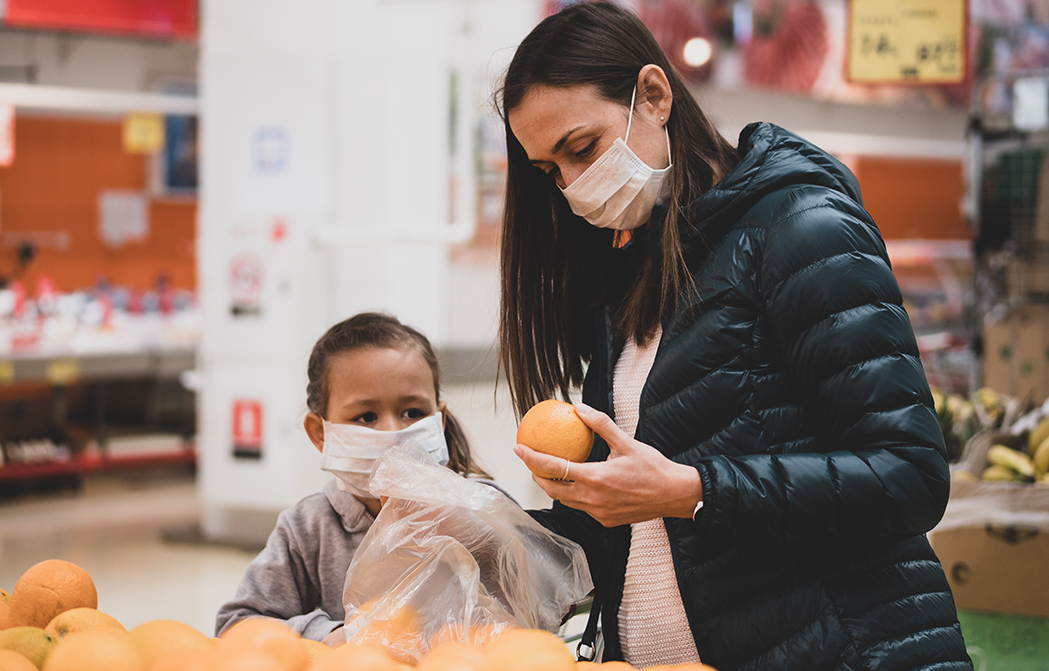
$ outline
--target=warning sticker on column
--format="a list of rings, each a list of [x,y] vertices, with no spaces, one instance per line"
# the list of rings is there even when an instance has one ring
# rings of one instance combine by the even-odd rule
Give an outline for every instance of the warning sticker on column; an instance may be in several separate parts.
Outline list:
[[[229,280],[230,294],[232,301],[231,312],[234,316],[257,315],[261,314],[261,301],[263,289],[264,275],[263,261],[258,255],[252,252],[244,251],[236,254],[231,258],[229,266]]]
[[[913,84],[947,84],[964,82],[966,69],[966,35],[967,13],[965,0],[849,0],[847,76],[852,83]]]
[[[262,403],[258,400],[246,399],[236,399],[233,403],[232,430],[232,440],[233,454],[235,458],[262,459],[263,427]]]

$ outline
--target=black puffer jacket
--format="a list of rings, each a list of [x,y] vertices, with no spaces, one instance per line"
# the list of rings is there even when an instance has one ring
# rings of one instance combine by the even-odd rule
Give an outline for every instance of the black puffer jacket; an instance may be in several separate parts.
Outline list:
[[[665,319],[657,356],[641,396],[637,439],[700,471],[705,504],[697,520],[665,519],[677,578],[696,644],[703,661],[721,670],[971,670],[946,577],[924,534],[940,519],[948,499],[949,479],[943,443],[912,330],[878,230],[862,207],[856,180],[837,160],[788,132],[768,124],[752,124],[740,135],[738,167],[689,208],[695,232],[686,249],[698,292]],[[606,530],[586,515],[559,505],[535,515],[543,524],[581,543],[587,549],[604,602],[602,616],[607,659],[622,658],[616,623],[629,544],[629,526]],[[612,414],[612,370],[623,343],[613,334],[607,306],[595,318],[600,338],[584,384],[584,401]],[[599,441],[591,459],[605,459],[608,447]],[[650,225],[659,226],[662,218],[657,210]]]

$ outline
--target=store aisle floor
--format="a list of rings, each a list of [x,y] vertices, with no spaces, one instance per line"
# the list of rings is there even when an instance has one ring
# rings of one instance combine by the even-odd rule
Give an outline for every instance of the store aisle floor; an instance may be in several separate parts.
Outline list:
[[[93,576],[99,595],[99,609],[115,617],[129,629],[151,619],[175,619],[191,625],[209,636],[213,635],[214,617],[220,605],[232,596],[244,570],[256,552],[252,550],[163,540],[166,533],[191,527],[199,518],[196,481],[190,476],[175,478],[105,478],[88,480],[80,493],[0,502],[0,587],[10,591],[23,571],[38,561],[57,557],[77,563]]]

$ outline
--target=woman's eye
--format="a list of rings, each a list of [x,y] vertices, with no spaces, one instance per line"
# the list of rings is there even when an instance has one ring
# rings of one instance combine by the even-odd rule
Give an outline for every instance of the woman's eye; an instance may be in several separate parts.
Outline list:
[[[420,409],[414,408],[408,410],[404,413],[406,418],[413,419],[420,419],[426,416],[426,413]]]
[[[597,140],[595,139],[589,144],[581,150],[575,153],[575,157],[579,159],[583,159],[590,155],[596,146]]]
[[[560,175],[560,170],[555,166],[549,170],[545,171],[546,175],[552,178],[556,178]]]
[[[377,414],[373,412],[367,412],[360,415],[354,419],[354,422],[367,424],[370,423],[374,423],[378,418]]]

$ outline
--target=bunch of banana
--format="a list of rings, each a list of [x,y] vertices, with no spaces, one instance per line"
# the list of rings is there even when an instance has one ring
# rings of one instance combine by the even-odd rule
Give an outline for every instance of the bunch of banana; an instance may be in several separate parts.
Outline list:
[[[939,389],[932,386],[931,390],[939,423],[944,439],[950,461],[955,461],[959,459],[966,443],[981,427],[981,423],[974,410],[971,402],[963,396],[956,394],[946,395]]]
[[[1036,476],[1040,482],[1049,482],[1049,436],[1035,449],[1032,457],[1032,461]]]
[[[1041,420],[1033,430],[1029,433],[1027,451],[1029,455],[1033,457],[1039,447],[1049,436],[1049,415]]]
[[[942,420],[945,418],[945,413],[947,409],[947,397],[938,387],[931,387],[930,389],[934,402],[935,411],[938,417]]]
[[[1033,460],[1024,453],[1006,446],[998,444],[990,447],[987,453],[987,460],[989,465],[982,474],[982,479],[990,481],[1019,482],[1032,482],[1037,478]],[[1046,459],[1049,460],[1049,452]]]
[[[977,413],[980,417],[982,423],[985,427],[998,426],[1001,419],[1005,411],[1005,404],[1000,394],[993,389],[984,387],[977,390],[972,396],[974,405],[977,406]]]

